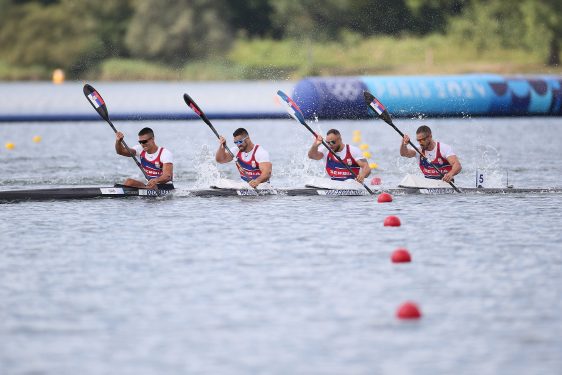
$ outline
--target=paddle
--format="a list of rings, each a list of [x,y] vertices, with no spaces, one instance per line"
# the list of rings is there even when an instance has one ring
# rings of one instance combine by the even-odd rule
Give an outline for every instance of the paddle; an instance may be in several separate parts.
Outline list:
[[[115,133],[117,133],[116,129],[109,118],[108,110],[104,101],[98,91],[94,89],[91,85],[85,84],[83,88],[84,94],[90,103],[103,120],[104,120],[108,123]],[[135,156],[135,155],[128,146],[122,138],[121,142],[124,147],[129,151],[131,157],[135,162],[143,174],[146,179],[149,180],[148,176]]]
[[[296,103],[287,95],[283,91],[279,90],[277,93],[280,98],[287,104],[287,111],[293,118],[299,122],[316,137],[318,136],[316,132],[306,123],[304,116],[302,112]],[[358,177],[353,171],[328,145],[323,139],[322,143],[327,150],[333,155],[334,155],[339,162],[356,178]],[[369,187],[362,183],[365,189],[373,196],[374,193]]]
[[[374,97],[370,92],[364,90],[364,95],[365,101],[368,107],[375,111],[375,113],[398,132],[403,138],[404,134],[393,124],[392,120],[388,111],[382,104],[379,100]],[[439,174],[443,178],[444,176],[439,169],[420,152],[420,151],[410,140],[409,143],[419,155],[433,167]],[[455,191],[459,193],[462,192],[451,182],[447,182],[452,186]]]
[[[188,94],[184,93],[183,97],[185,102],[211,129],[218,139],[220,139],[220,136],[208,118],[205,114],[195,102]],[[233,159],[239,171],[241,171],[247,178],[248,176],[246,172],[240,165],[236,156],[232,152],[229,147],[225,146],[226,150]]]

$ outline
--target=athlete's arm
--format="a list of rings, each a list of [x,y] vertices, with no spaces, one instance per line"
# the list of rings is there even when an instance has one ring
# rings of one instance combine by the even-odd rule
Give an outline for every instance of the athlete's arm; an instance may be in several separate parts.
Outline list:
[[[323,138],[319,135],[317,135],[316,139],[311,147],[308,152],[308,156],[310,159],[317,160],[321,160],[324,156],[324,154],[318,150],[319,147],[322,142]]]
[[[416,156],[416,151],[412,149],[408,148],[408,143],[409,145],[410,140],[409,136],[405,134],[401,143],[400,150],[400,154],[401,156],[411,158]]]
[[[371,169],[367,160],[365,159],[359,159],[357,160],[356,160],[358,165],[360,166],[360,170],[358,175],[356,179],[359,183],[363,183],[365,178],[369,176],[371,172]]]
[[[128,157],[137,155],[136,154],[136,150],[132,148],[127,149],[123,144],[121,141],[123,140],[124,136],[122,132],[117,132],[116,135],[115,149],[117,154],[124,156],[128,156]]]
[[[145,185],[149,188],[153,188],[158,184],[164,184],[168,182],[172,181],[173,171],[173,164],[171,163],[164,163],[163,166],[163,170],[162,175],[156,178],[149,180],[147,184]]]
[[[271,176],[272,170],[272,163],[270,162],[260,162],[259,164],[259,168],[261,172],[261,175],[257,178],[253,180],[249,181],[249,185],[254,188],[256,187],[263,182],[264,182],[268,181]]]
[[[451,171],[446,174],[443,178],[443,181],[447,182],[451,182],[455,175],[456,176],[462,169],[462,168],[461,164],[456,155],[452,155],[446,158],[449,163],[452,167]]]
[[[215,157],[216,161],[221,164],[226,163],[227,163],[233,160],[232,156],[226,151],[226,139],[222,136],[220,136],[219,141],[219,147],[217,150]]]

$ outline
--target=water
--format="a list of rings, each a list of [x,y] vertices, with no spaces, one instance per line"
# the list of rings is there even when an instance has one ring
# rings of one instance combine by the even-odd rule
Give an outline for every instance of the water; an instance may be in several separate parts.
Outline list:
[[[191,198],[32,202],[0,205],[0,374],[249,374],[553,374],[562,372],[562,273],[561,194],[530,194],[526,195],[397,196],[392,204],[376,204],[371,197],[330,198],[326,197]],[[26,123],[0,126],[0,140],[15,142],[14,151],[1,150],[2,189],[36,186],[109,184],[139,175],[132,160],[114,155],[112,130],[102,123],[46,124]],[[434,129],[435,138],[454,145],[465,170],[457,180],[458,186],[473,186],[475,169],[484,169],[497,186],[504,186],[507,172],[514,187],[562,186],[560,120],[537,118],[529,119],[456,119],[424,121]],[[160,122],[156,123],[117,123],[132,145],[138,128],[152,126],[158,143],[170,148],[175,154],[176,185],[182,189],[205,187],[216,175],[235,176],[232,165],[218,166],[211,160],[217,144],[212,132],[201,122]],[[283,121],[214,122],[220,133],[228,135],[239,126],[247,127],[253,139],[272,153],[275,186],[302,186],[307,176],[322,174],[320,163],[305,159],[312,138],[301,125],[290,119]],[[398,158],[399,136],[381,121],[311,123],[321,130],[337,127],[348,141],[353,130],[361,130],[364,142],[370,145],[384,185],[394,187],[405,173],[416,173],[415,162]],[[394,318],[396,308],[407,299],[418,302],[424,315],[419,322],[401,322]],[[407,247],[413,255],[412,264],[392,265],[388,257],[396,247]],[[400,216],[401,228],[386,228],[381,224],[387,215]],[[398,120],[396,125],[412,135],[421,122]],[[35,134],[44,137],[40,144],[30,141]]]

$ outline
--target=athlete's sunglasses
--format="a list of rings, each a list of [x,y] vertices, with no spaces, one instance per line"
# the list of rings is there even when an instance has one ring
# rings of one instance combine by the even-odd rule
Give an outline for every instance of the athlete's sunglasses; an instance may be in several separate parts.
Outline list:
[[[244,141],[249,137],[247,136],[239,140],[234,140],[234,143],[237,145],[242,145]]]
[[[150,140],[153,138],[151,138],[144,140],[140,140],[138,141],[140,145],[141,144],[145,144]]]
[[[332,141],[334,140],[330,141],[326,141],[327,144],[334,145],[338,142],[336,141]]]

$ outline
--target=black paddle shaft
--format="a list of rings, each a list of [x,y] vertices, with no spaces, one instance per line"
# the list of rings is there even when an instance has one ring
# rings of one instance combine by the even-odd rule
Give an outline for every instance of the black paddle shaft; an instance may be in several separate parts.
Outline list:
[[[216,136],[220,140],[220,136],[208,118],[205,114],[195,102],[188,94],[184,93],[183,97],[186,104],[205,122],[213,132]],[[238,163],[236,158],[229,148],[225,146],[226,150],[235,161],[238,165]]]
[[[385,122],[393,128],[400,134],[403,139],[405,135],[403,132],[394,125],[386,107],[381,114],[378,114]],[[419,149],[413,144],[411,140],[409,140],[409,143],[413,148],[420,156],[422,158],[427,161],[430,166],[435,169],[442,178],[444,178],[444,176],[437,166],[436,166],[423,155]],[[372,94],[365,90],[364,94],[365,100],[368,107],[371,108],[371,103],[376,99]],[[452,182],[448,182],[455,191],[459,193],[461,192]],[[377,113],[376,111],[373,112]]]
[[[104,120],[108,123],[114,132],[117,133],[117,131],[110,119],[106,104],[105,103],[98,91],[88,84],[85,84],[83,88],[83,92],[89,102],[99,115]],[[138,160],[135,155],[122,138],[120,141],[129,153],[131,158],[133,159],[143,174],[146,179],[149,180],[149,176],[148,176]]]
[[[208,118],[205,114],[190,96],[185,92],[183,96],[185,102],[211,129],[218,139],[220,139],[220,136]],[[237,169],[243,173],[247,178],[248,176],[246,172],[240,165],[236,156],[232,152],[229,147],[225,143],[224,147],[225,149],[235,162]]]

